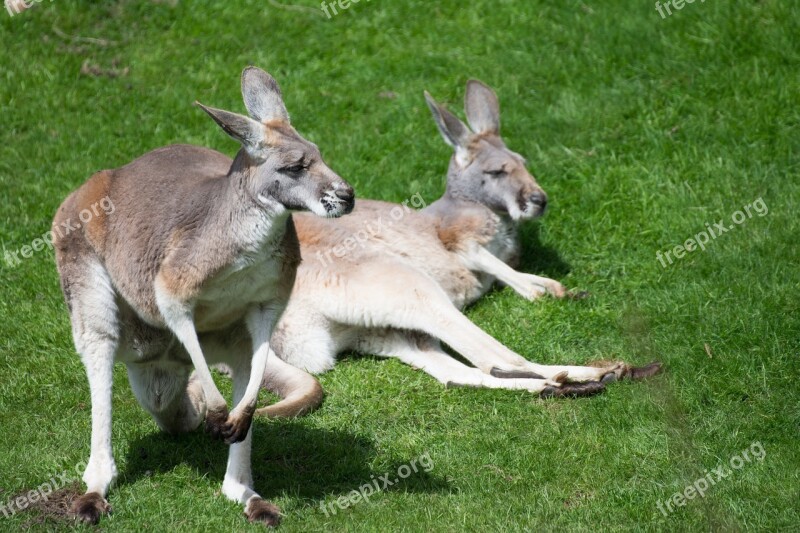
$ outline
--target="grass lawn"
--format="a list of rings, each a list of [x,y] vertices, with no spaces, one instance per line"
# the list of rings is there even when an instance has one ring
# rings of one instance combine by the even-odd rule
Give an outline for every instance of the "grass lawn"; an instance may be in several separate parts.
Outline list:
[[[300,420],[254,422],[256,489],[285,512],[282,531],[715,530],[798,530],[800,526],[800,221],[800,3],[789,0],[688,2],[662,19],[652,2],[363,0],[328,20],[315,0],[290,0],[311,10],[280,9],[268,0],[102,2],[55,0],[11,17],[0,12],[0,252],[20,250],[48,231],[54,211],[66,195],[98,169],[120,166],[155,147],[178,142],[206,145],[232,155],[237,148],[192,101],[243,112],[238,75],[248,63],[266,68],[279,80],[296,129],[319,145],[328,164],[354,185],[359,196],[400,202],[418,193],[430,203],[443,192],[449,150],[440,139],[421,94],[424,88],[461,115],[464,83],[473,76],[495,87],[501,100],[504,136],[511,148],[523,154],[551,200],[549,215],[525,228],[523,270],[542,274],[592,294],[587,300],[526,302],[506,288],[492,293],[466,312],[479,326],[528,359],[549,363],[580,363],[610,357],[642,364],[658,358],[667,372],[645,382],[615,384],[597,398],[546,401],[522,392],[443,388],[430,377],[397,362],[350,356],[320,379],[328,395],[322,409]],[[84,369],[73,347],[52,253],[47,247],[15,266],[0,261],[0,506],[55,477],[58,485],[79,479],[74,470],[89,454],[90,400]],[[108,499],[115,511],[98,526],[108,531],[257,531],[220,492],[227,447],[202,434],[166,437],[136,402],[120,365],[115,374],[113,443],[120,476]],[[342,511],[336,500],[424,455],[434,465]],[[53,509],[0,516],[0,530],[71,528]],[[729,475],[681,506],[665,502],[722,465]],[[733,228],[678,258],[674,248],[719,222]]]

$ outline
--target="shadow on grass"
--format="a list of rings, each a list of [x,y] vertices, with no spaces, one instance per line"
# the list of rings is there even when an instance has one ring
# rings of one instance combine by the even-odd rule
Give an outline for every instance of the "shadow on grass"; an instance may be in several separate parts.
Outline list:
[[[396,477],[397,468],[416,459],[412,457],[379,471],[372,470],[369,465],[377,455],[373,443],[366,438],[344,431],[335,431],[309,427],[301,421],[255,420],[254,425],[253,454],[252,458],[255,489],[267,500],[285,495],[318,501],[337,496],[344,496],[363,485],[386,474]],[[228,446],[212,440],[200,430],[183,436],[173,436],[156,431],[130,443],[125,467],[120,476],[120,483],[131,483],[154,472],[171,472],[178,464],[186,464],[197,472],[222,483],[228,454]],[[420,466],[416,472],[386,490],[427,493],[449,490],[449,485],[443,480],[426,472]]]
[[[562,259],[556,248],[543,245],[539,236],[540,228],[539,223],[530,223],[520,227],[521,251],[519,271],[558,279],[563,277],[571,271],[571,266]]]

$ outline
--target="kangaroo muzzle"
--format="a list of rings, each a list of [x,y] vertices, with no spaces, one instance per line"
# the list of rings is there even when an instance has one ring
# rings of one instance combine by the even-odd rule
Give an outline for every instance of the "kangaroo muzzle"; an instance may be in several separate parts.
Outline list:
[[[333,184],[325,191],[320,201],[325,210],[327,216],[332,217],[337,217],[352,212],[355,202],[355,193],[353,188],[346,182],[342,180],[331,183]]]

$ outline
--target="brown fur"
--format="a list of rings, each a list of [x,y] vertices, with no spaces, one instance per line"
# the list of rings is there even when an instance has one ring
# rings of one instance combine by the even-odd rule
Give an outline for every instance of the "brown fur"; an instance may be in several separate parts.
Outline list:
[[[439,239],[447,250],[453,252],[463,252],[473,243],[484,245],[488,243],[494,235],[494,221],[478,214],[468,213],[464,214],[460,213],[440,220],[436,226]]]
[[[90,492],[80,496],[74,500],[71,510],[71,513],[79,520],[91,524],[97,524],[101,516],[111,512],[111,507],[100,494],[94,492]]]
[[[313,382],[307,390],[300,394],[293,394],[289,395],[291,391],[285,391],[285,395],[284,400],[276,404],[264,407],[256,410],[255,414],[269,418],[294,418],[303,416],[318,408],[322,404],[324,397],[324,391],[322,387],[315,378]]]
[[[281,517],[279,508],[273,504],[260,498],[253,498],[248,504],[245,515],[250,522],[261,522],[270,527],[276,527],[280,522]]]
[[[101,171],[93,176],[89,181],[82,197],[77,200],[77,205],[90,206],[95,205],[108,196],[110,187],[111,175],[109,171]],[[92,247],[102,253],[105,249],[107,233],[107,219],[108,215],[104,210],[99,210],[89,221],[86,225],[85,230],[87,240],[91,243]]]
[[[223,155],[208,149],[184,145],[176,145],[155,150],[116,170],[107,170],[95,174],[61,205],[54,220],[54,229],[68,220],[77,221],[80,212],[107,195],[115,209],[112,217],[93,217],[87,226],[62,237],[55,231],[54,247],[63,254],[74,253],[76,248],[88,249],[78,241],[85,242],[97,258],[106,266],[120,293],[147,323],[164,326],[164,322],[155,302],[154,281],[160,273],[166,285],[174,294],[189,299],[208,277],[231,261],[235,251],[231,246],[220,254],[207,254],[202,247],[193,249],[185,246],[186,241],[203,238],[200,217],[208,213],[188,213],[189,221],[175,215],[184,211],[180,205],[204,204],[204,197],[222,196],[230,160]],[[162,182],[162,175],[179,174],[196,173],[193,181]],[[145,251],[146,255],[137,261],[131,261],[130,252],[132,248]],[[178,236],[183,237],[184,246],[174,246]]]

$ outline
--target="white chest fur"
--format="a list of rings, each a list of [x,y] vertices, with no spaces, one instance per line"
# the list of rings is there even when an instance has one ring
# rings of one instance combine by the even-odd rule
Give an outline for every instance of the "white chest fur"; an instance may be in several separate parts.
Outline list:
[[[496,230],[490,241],[482,245],[475,243],[475,247],[471,247],[465,258],[465,262],[476,277],[477,284],[467,298],[465,304],[470,304],[488,292],[496,282],[496,278],[481,268],[476,268],[474,258],[470,256],[477,251],[477,247],[481,246],[504,263],[508,264],[510,260],[519,253],[519,242],[516,230],[512,222],[495,215],[495,226]]]
[[[255,303],[266,302],[274,298],[281,284],[286,283],[284,266],[285,256],[282,246],[289,214],[261,222],[248,231],[236,235],[240,250],[233,263],[208,281],[195,303],[195,325],[199,331],[221,328],[243,317],[249,307]]]
[[[485,248],[500,260],[507,263],[513,257],[519,253],[519,242],[516,229],[511,221],[497,217],[496,226],[497,229],[490,242],[485,245]]]

